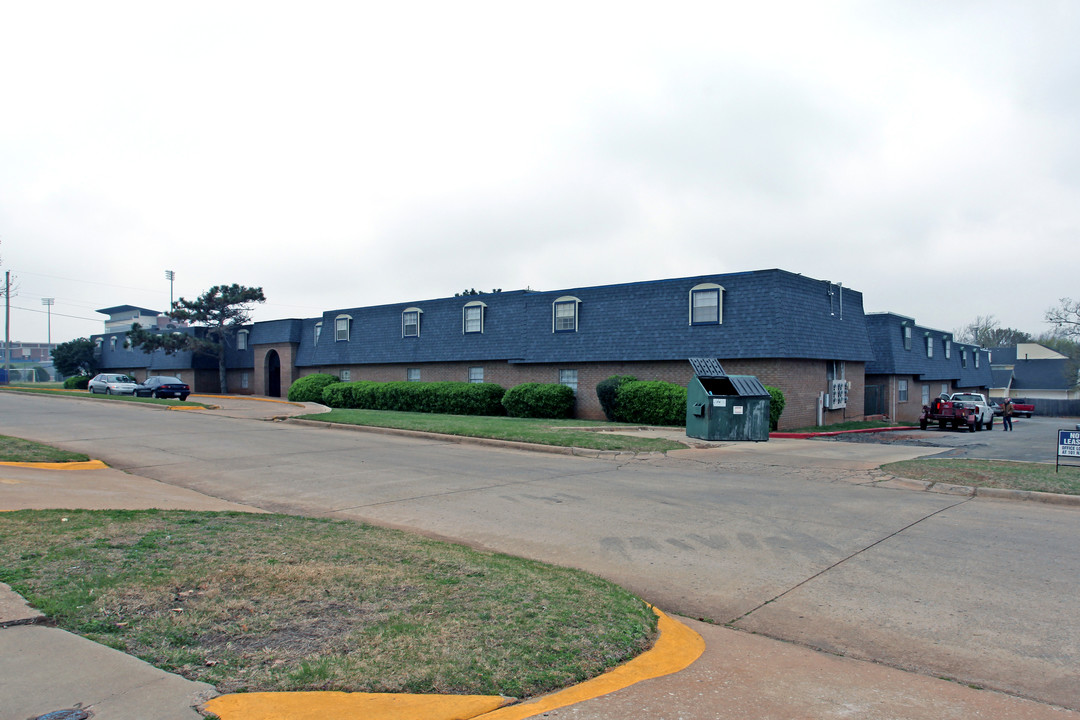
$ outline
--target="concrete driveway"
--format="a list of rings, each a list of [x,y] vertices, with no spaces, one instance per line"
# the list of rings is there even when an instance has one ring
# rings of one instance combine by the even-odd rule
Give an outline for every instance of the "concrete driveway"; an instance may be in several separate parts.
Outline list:
[[[897,490],[875,469],[880,462],[927,454],[928,448],[796,440],[679,451],[665,457],[612,461],[476,447],[433,439],[414,439],[136,408],[115,403],[73,403],[6,396],[0,398],[0,431],[87,452],[131,473],[264,509],[351,518],[402,527],[483,547],[586,569],[616,581],[666,609],[844,655],[1000,690],[1069,708],[1080,708],[1080,627],[1075,578],[1080,577],[1075,509]]]

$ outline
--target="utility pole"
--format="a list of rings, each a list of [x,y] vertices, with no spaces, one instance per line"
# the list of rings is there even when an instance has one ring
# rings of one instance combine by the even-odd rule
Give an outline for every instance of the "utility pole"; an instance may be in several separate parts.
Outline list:
[[[48,332],[47,339],[47,345],[51,355],[51,307],[55,303],[55,298],[41,298],[41,304],[47,307],[48,324],[47,325]]]
[[[173,305],[173,283],[175,276],[174,271],[170,270],[165,270],[165,277],[170,283],[170,301],[167,313],[171,313]]]
[[[5,384],[10,383],[10,293],[11,289],[10,282],[10,271],[5,271],[5,282],[4,287],[5,301],[5,334],[4,357],[4,376],[3,380]]]

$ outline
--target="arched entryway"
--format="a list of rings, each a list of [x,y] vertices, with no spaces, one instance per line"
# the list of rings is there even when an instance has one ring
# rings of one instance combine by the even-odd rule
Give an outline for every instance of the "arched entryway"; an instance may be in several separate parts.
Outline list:
[[[270,397],[281,397],[281,363],[280,358],[276,350],[271,349],[266,354],[265,361],[266,395]]]

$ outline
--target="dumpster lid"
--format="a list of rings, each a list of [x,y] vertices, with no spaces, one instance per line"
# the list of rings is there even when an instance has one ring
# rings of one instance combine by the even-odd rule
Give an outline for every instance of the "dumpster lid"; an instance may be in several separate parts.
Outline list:
[[[726,374],[718,359],[710,358],[689,358],[689,361],[697,377],[710,378],[726,377]]]
[[[770,397],[770,394],[763,384],[760,382],[756,376],[728,376],[728,378],[737,392],[738,396],[745,397],[763,396]]]

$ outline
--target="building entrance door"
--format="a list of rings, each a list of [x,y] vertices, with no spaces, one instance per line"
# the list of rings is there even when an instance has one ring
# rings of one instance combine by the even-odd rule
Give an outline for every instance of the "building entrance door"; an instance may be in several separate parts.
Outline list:
[[[266,394],[270,397],[281,397],[281,365],[280,358],[276,350],[270,350],[266,356],[265,377],[266,375]]]

